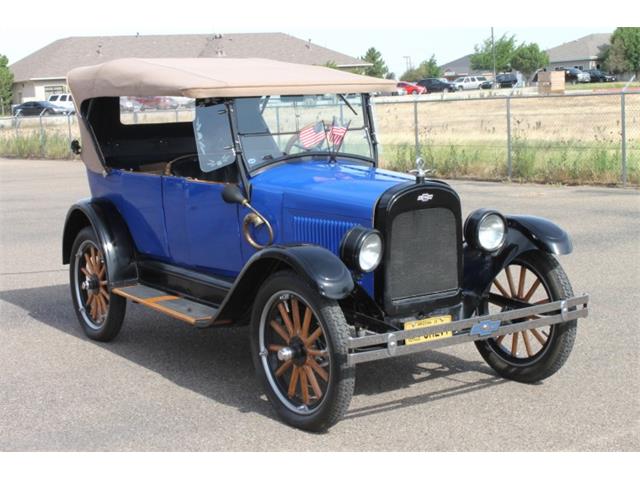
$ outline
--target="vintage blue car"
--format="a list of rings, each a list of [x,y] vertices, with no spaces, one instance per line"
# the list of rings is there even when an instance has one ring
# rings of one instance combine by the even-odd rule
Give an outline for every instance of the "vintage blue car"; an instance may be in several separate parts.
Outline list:
[[[100,342],[112,340],[121,328],[128,299],[201,328],[247,324],[257,374],[278,415],[291,426],[314,431],[326,430],[346,413],[354,388],[356,364],[472,341],[497,374],[521,382],[537,382],[556,372],[566,362],[576,335],[576,320],[587,315],[588,295],[575,296],[556,256],[572,252],[571,239],[561,228],[542,218],[503,214],[491,209],[476,210],[463,222],[458,194],[445,182],[427,178],[420,161],[412,175],[378,168],[378,151],[370,92],[393,92],[396,83],[335,70],[256,59],[123,59],[73,70],[67,77],[77,105],[82,139],[71,144],[86,164],[92,197],[70,207],[63,233],[63,262],[70,265],[71,297],[85,335]],[[121,106],[123,98],[175,96],[194,100],[189,110],[145,112],[143,120]]]

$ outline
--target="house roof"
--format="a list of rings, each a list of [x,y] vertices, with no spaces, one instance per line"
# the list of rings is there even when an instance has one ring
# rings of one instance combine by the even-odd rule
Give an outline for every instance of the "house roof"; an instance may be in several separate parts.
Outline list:
[[[565,43],[547,50],[548,55],[551,63],[576,61],[579,60],[590,60],[598,58],[602,53],[603,47],[610,44],[611,33],[594,33],[570,42]]]
[[[258,58],[254,59],[224,58],[124,58],[97,65],[72,69],[68,75],[68,82],[78,106],[87,98],[127,96],[183,96],[196,98],[215,97],[240,97],[289,94],[293,95],[337,93],[395,92],[396,82],[347,72],[325,67],[288,63]]]
[[[448,72],[457,75],[471,75],[485,72],[482,70],[476,70],[472,69],[471,64],[471,58],[473,54],[469,54],[452,61],[445,64],[441,65],[441,68],[446,75]]]
[[[64,78],[69,71],[76,67],[94,65],[125,57],[158,58],[194,58],[199,57],[226,58],[253,58],[258,57],[288,62],[312,65],[324,65],[333,61],[338,67],[367,66],[368,62],[320,46],[283,33],[243,33],[239,34],[146,35],[86,37],[71,37],[58,40],[9,66],[14,74],[14,83],[37,78]]]

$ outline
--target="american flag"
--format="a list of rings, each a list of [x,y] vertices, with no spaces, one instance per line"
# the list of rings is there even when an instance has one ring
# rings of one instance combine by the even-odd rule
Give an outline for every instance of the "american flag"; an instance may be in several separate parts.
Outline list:
[[[341,144],[348,130],[348,126],[339,125],[334,118],[328,134],[329,141],[335,146]]]
[[[325,132],[324,122],[316,122],[315,124],[311,124],[302,128],[299,133],[299,138],[301,143],[304,148],[308,149],[316,146],[326,139]]]

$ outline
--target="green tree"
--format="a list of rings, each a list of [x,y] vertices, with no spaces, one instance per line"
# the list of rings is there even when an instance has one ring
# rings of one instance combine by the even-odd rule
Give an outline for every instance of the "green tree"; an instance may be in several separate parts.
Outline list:
[[[366,62],[371,64],[371,66],[365,67],[364,74],[369,76],[381,78],[385,77],[389,71],[384,61],[380,52],[373,47],[370,47],[362,58]]]
[[[0,111],[5,112],[10,111],[10,108],[12,96],[13,74],[8,66],[8,58],[4,55],[0,54]]]
[[[432,55],[428,60],[422,61],[418,67],[407,70],[400,78],[401,81],[415,82],[425,78],[441,77],[442,73],[442,69],[438,65],[435,55]]]
[[[495,66],[497,72],[508,70],[511,68],[511,60],[516,48],[516,40],[515,35],[509,36],[505,34],[495,41]],[[472,70],[493,70],[494,62],[493,51],[491,37],[485,39],[482,45],[477,45],[474,47],[475,53],[471,55],[470,62]]]
[[[541,51],[537,43],[532,43],[528,44],[522,43],[513,53],[511,60],[511,67],[515,70],[519,71],[524,75],[525,79],[529,79],[532,74],[539,69],[549,64],[549,58],[547,52]]]
[[[640,27],[618,27],[613,33],[611,37],[611,44],[604,54],[604,63],[606,68],[611,71],[619,73],[628,72],[633,72],[638,78],[640,71]]]

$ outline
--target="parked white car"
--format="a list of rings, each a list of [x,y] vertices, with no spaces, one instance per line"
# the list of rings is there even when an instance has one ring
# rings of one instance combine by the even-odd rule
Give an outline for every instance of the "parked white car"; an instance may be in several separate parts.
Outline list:
[[[67,93],[62,94],[54,94],[50,95],[48,101],[54,105],[75,111],[75,108],[72,95]]]
[[[456,79],[452,84],[459,90],[465,90],[476,89],[480,88],[480,85],[487,80],[486,77],[480,76],[464,76]]]

